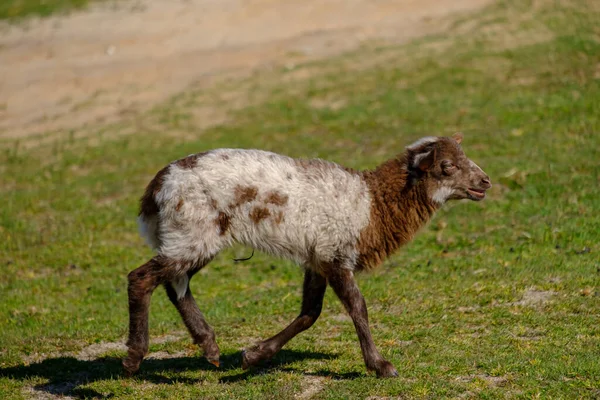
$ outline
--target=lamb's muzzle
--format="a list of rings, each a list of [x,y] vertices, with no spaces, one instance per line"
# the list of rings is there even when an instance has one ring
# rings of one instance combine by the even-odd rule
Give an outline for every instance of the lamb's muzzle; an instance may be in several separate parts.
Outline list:
[[[247,368],[270,358],[298,333],[312,326],[319,316],[326,287],[330,285],[344,305],[355,325],[367,369],[375,371],[378,376],[397,376],[395,368],[378,353],[369,330],[366,304],[354,280],[354,272],[376,267],[388,256],[412,238],[442,204],[451,199],[481,200],[491,185],[489,177],[474,163],[466,157],[460,146],[462,135],[450,137],[426,137],[408,146],[403,153],[370,171],[355,171],[327,161],[294,159],[273,153],[256,150],[219,149],[185,157],[166,166],[150,182],[142,199],[139,219],[140,231],[157,253],[154,258],[129,274],[130,331],[128,356],[123,363],[127,373],[135,373],[148,349],[148,309],[150,296],[158,285],[165,285],[170,301],[176,306],[193,338],[209,361],[219,366],[219,351],[213,330],[205,320],[189,290],[189,280],[219,252],[237,242],[276,256],[293,260],[305,268],[302,310],[299,316],[280,333],[246,350],[243,355],[243,367]]]

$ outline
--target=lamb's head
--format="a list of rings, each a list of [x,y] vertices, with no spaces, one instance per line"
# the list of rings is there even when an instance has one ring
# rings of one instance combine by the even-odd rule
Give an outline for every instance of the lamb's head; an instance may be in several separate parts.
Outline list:
[[[492,186],[488,175],[478,166],[466,156],[460,145],[463,138],[462,134],[458,133],[450,137],[426,137],[407,147],[408,167],[413,176],[424,184],[430,199],[440,205],[451,199],[467,199],[479,201],[485,198],[485,191]]]

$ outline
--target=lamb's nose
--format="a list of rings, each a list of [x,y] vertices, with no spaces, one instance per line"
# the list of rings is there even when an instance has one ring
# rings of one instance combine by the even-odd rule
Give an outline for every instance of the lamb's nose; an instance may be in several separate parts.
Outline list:
[[[492,187],[491,182],[488,176],[487,176],[482,179],[481,183],[488,188]]]

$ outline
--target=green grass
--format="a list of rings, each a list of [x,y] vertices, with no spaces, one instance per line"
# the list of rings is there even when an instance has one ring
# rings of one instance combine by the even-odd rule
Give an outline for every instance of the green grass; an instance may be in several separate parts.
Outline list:
[[[369,396],[399,396],[403,398],[598,398],[600,394],[600,214],[600,13],[590,2],[534,2],[503,1],[468,19],[457,21],[448,34],[422,39],[404,46],[367,48],[340,58],[272,72],[263,72],[245,80],[224,81],[212,91],[191,89],[136,120],[88,131],[86,139],[76,139],[83,132],[72,132],[66,140],[26,150],[21,142],[0,142],[0,266],[0,398],[28,398],[30,388],[77,397],[160,398],[290,398],[319,381],[314,398],[365,398]],[[247,372],[240,370],[240,349],[279,330],[294,318],[299,307],[302,272],[297,266],[259,254],[243,264],[231,261],[250,252],[240,247],[222,254],[190,283],[203,312],[216,331],[223,358],[218,370],[201,358],[187,337],[151,346],[151,352],[182,353],[178,358],[145,361],[140,374],[130,379],[121,376],[120,351],[110,351],[98,360],[79,361],[72,354],[93,343],[123,341],[127,326],[126,273],[152,256],[135,231],[137,200],[152,175],[170,160],[215,147],[255,147],[297,156],[319,156],[357,168],[369,168],[398,153],[410,141],[428,134],[447,135],[459,130],[465,133],[464,150],[491,175],[494,186],[486,202],[449,203],[417,238],[375,272],[358,277],[368,303],[373,334],[382,354],[397,366],[400,379],[379,380],[365,372],[354,328],[329,290],[323,315],[314,327],[294,339],[268,366]],[[182,331],[183,325],[161,289],[152,297],[150,337]],[[204,131],[193,110],[209,104],[226,106],[230,94],[248,98],[248,106],[230,114],[227,123]]]
[[[75,9],[81,9],[87,6],[90,2],[90,0],[2,0],[0,3],[0,20],[4,19],[9,20],[22,19],[23,17],[36,16],[40,16],[42,17],[61,12],[65,12]]]

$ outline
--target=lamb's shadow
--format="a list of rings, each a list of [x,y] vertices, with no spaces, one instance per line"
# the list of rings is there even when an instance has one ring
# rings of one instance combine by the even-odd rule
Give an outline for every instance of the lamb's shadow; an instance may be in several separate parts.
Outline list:
[[[281,350],[270,360],[240,373],[235,375],[224,376],[218,381],[222,383],[233,383],[245,380],[254,375],[266,373],[270,369],[279,369],[283,371],[305,374],[303,370],[287,367],[289,364],[306,359],[321,360],[331,360],[337,358],[337,355],[318,352],[307,351]],[[333,372],[322,370],[323,376],[329,376],[335,379],[336,375]],[[238,363],[237,367],[241,366]]]
[[[112,357],[106,357],[88,361],[63,356],[55,358],[48,358],[39,363],[23,366],[0,368],[0,377],[23,381],[35,377],[47,379],[47,383],[34,386],[34,390],[56,395],[69,396],[76,398],[112,398],[113,394],[106,395],[89,388],[79,387],[97,381],[119,379],[124,377],[120,358]],[[218,369],[201,357],[184,357],[164,359],[148,359],[143,362],[136,379],[157,384],[186,383],[193,384],[199,381],[182,375],[172,378],[165,376],[164,372],[176,372],[192,370],[225,371],[241,368],[241,351],[229,354],[222,354],[220,358],[222,368]],[[308,351],[282,350],[267,364],[271,367],[281,367],[293,362],[308,359],[333,359],[336,355]],[[229,378],[222,378],[221,382],[232,382],[242,380],[256,373],[261,373],[265,370],[260,368],[247,371]]]

